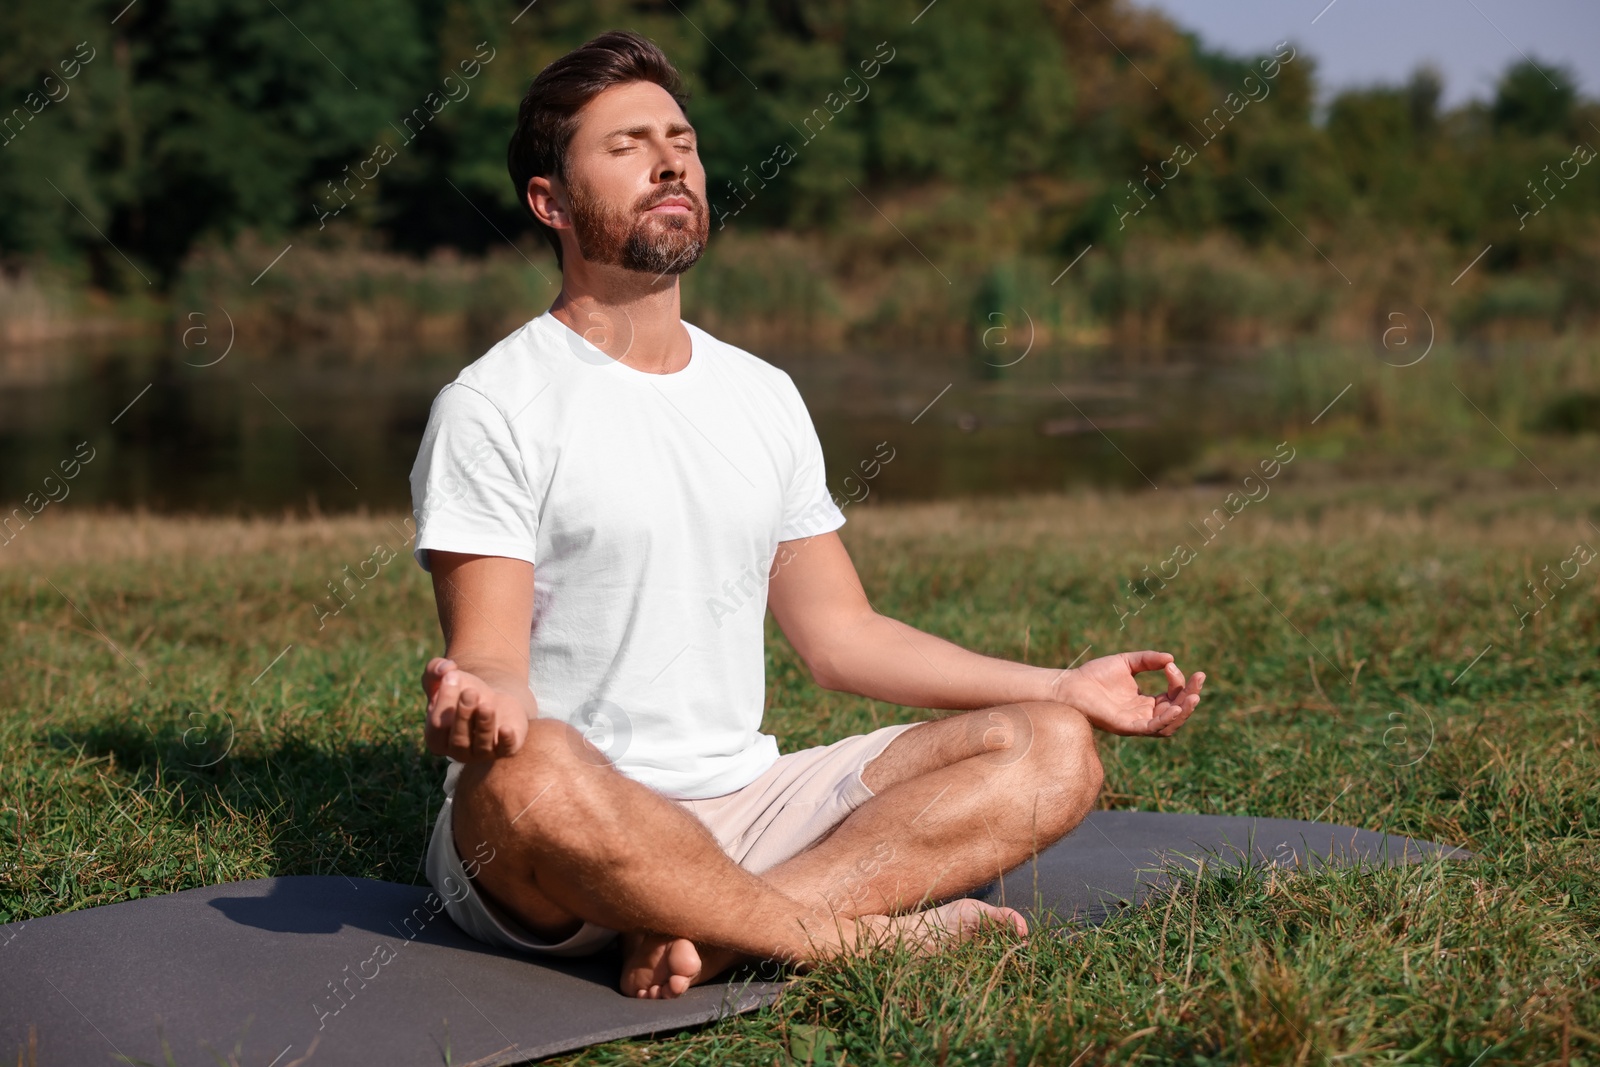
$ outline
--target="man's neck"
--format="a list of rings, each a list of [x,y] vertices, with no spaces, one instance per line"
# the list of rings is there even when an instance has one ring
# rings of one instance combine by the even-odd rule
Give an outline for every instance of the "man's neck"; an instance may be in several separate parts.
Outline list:
[[[659,374],[676,373],[689,363],[691,350],[690,337],[680,318],[679,276],[654,276],[612,267],[576,262],[563,272],[563,286],[549,312],[566,326],[615,359],[641,372]]]

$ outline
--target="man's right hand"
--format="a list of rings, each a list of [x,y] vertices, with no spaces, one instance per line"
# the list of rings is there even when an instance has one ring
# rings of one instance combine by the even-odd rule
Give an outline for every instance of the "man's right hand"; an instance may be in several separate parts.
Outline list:
[[[461,669],[453,659],[437,656],[427,664],[421,683],[428,700],[424,740],[431,752],[465,762],[489,760],[515,754],[521,747],[527,735],[528,721],[526,708],[515,697],[497,690],[479,677]]]

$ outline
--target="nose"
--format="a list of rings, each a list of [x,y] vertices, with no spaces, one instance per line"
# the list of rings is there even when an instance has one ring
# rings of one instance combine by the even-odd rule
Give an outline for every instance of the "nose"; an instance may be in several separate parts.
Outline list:
[[[688,172],[688,154],[670,142],[662,144],[654,176],[656,182],[681,181],[686,179]]]

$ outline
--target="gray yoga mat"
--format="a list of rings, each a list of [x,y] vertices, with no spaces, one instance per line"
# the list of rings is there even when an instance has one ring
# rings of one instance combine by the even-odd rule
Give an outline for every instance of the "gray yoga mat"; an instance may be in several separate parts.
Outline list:
[[[428,888],[341,877],[291,876],[212,886],[0,926],[0,1057],[43,1066],[148,1063],[178,1065],[288,1067],[292,1064],[467,1065],[478,1067],[519,1063],[622,1037],[665,1033],[761,1007],[776,999],[782,983],[737,976],[665,1001],[632,1001],[615,990],[620,958],[614,950],[582,960],[536,959],[491,949],[462,935],[445,914],[428,909]],[[1026,911],[1036,928],[1056,917],[1092,924],[1150,895],[1163,861],[1238,864],[1246,854],[1283,866],[1362,862],[1403,863],[1431,856],[1467,857],[1460,849],[1347,827],[1277,819],[1098,811],[1068,837],[978,894]]]

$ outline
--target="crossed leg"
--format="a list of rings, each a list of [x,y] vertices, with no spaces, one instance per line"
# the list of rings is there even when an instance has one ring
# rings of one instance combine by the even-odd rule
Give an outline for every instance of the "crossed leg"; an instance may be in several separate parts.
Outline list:
[[[814,846],[759,874],[767,883],[793,899],[810,903],[809,918],[825,920],[903,914],[931,901],[957,897],[1002,875],[1069,833],[1091,811],[1103,780],[1091,727],[1075,709],[1046,701],[977,710],[918,725],[897,736],[863,771],[863,780],[875,793]],[[672,996],[747,957],[724,948],[686,944],[686,939],[646,934],[630,938],[632,975],[625,966],[624,983]],[[993,913],[978,901],[957,899],[938,918],[955,932],[965,935]],[[1017,915],[1012,923],[1024,934],[1027,924]]]
[[[1019,914],[972,900],[956,900],[933,913],[889,919],[934,900],[958,896],[1016,866],[1069,832],[1091,809],[1102,781],[1091,728],[1075,709],[1051,702],[1030,702],[968,712],[915,726],[898,735],[862,773],[872,796],[811,848],[757,875],[732,862],[703,824],[675,803],[619,773],[572,728],[553,720],[536,720],[519,755],[464,768],[456,790],[454,825],[457,841],[488,840],[497,856],[474,877],[475,885],[541,937],[566,938],[585,920],[627,932],[621,990],[629,996],[675,996],[744,957],[773,958],[803,964],[855,949],[862,939],[900,932],[926,943],[967,936],[985,920],[1027,929]]]

